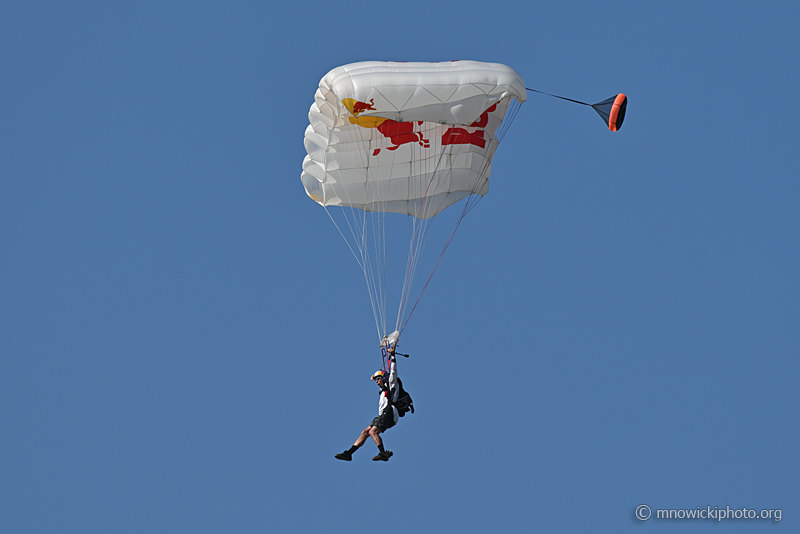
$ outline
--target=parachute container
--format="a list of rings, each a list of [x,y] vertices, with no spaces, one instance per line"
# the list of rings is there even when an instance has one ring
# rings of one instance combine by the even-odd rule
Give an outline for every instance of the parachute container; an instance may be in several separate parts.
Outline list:
[[[603,119],[611,131],[616,132],[621,128],[625,115],[627,104],[627,96],[621,93],[617,95],[598,103],[590,105]]]
[[[381,343],[381,347],[388,347],[396,344],[399,338],[400,332],[396,330],[387,336],[384,336]]]

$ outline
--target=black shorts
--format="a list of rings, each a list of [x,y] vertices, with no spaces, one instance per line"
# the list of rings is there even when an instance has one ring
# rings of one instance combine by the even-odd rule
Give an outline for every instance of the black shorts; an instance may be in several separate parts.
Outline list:
[[[370,424],[370,426],[376,427],[382,432],[394,426],[395,426],[393,411],[390,406],[390,408],[383,411],[379,416],[374,418]]]

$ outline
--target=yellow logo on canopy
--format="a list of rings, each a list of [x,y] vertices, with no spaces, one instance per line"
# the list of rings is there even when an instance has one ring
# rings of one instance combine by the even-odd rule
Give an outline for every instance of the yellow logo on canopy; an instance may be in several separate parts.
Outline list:
[[[352,115],[353,113],[353,117],[348,117],[350,123],[358,125],[365,128],[376,128],[386,120],[385,118],[372,116],[360,117],[358,115],[365,111],[376,111],[374,104],[374,99],[370,99],[369,103],[360,101],[350,98],[345,98],[341,102]]]

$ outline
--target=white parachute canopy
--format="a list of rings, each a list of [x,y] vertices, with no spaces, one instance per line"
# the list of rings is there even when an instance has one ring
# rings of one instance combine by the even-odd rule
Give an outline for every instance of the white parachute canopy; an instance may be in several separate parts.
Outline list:
[[[308,195],[323,206],[348,206],[370,211],[403,213],[418,218],[431,217],[470,194],[484,195],[488,190],[488,178],[491,173],[491,158],[499,142],[495,135],[513,98],[522,103],[527,98],[524,82],[514,70],[504,65],[465,61],[442,63],[362,62],[335,68],[321,80],[309,113],[310,124],[306,130],[305,143],[308,154],[303,163],[302,181]]]
[[[356,257],[364,273],[370,293],[379,339],[386,335],[386,315],[385,274],[387,247],[386,212],[411,216],[408,226],[409,252],[395,331],[401,332],[411,286],[431,218],[463,199],[480,198],[488,192],[492,157],[509,122],[527,95],[524,82],[514,70],[502,64],[461,61],[438,63],[370,62],[352,63],[333,69],[321,80],[309,113],[310,123],[305,132],[306,156],[303,163],[302,182],[308,196],[326,208]],[[397,264],[396,241],[388,244],[389,261]],[[342,230],[343,226],[350,230],[352,241]],[[466,213],[469,199],[460,216]]]

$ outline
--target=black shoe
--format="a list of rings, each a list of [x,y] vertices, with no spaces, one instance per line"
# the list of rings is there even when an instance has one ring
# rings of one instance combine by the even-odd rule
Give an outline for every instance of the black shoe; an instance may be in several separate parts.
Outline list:
[[[352,459],[352,453],[351,453],[347,450],[343,452],[338,454],[335,454],[335,458],[341,460],[347,461],[351,461]]]
[[[393,455],[393,451],[387,451],[380,453],[372,458],[373,461],[388,461],[391,456]]]

